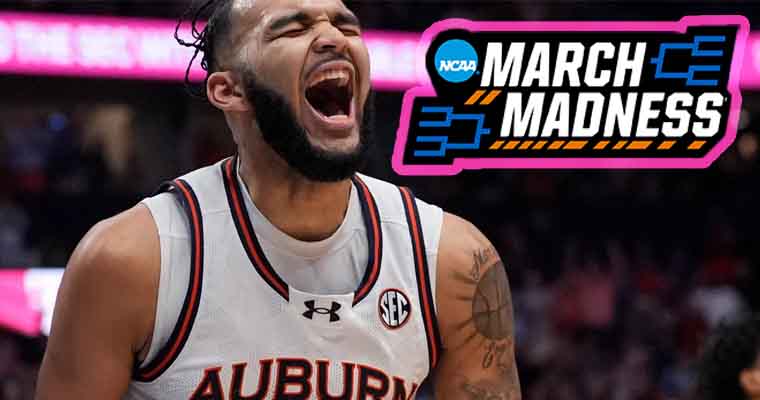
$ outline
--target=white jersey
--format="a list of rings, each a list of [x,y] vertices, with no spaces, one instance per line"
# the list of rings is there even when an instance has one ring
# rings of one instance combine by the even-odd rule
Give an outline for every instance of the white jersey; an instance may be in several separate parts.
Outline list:
[[[338,230],[361,232],[338,244],[343,251],[332,251],[320,257],[319,263],[357,263],[338,270],[362,272],[354,291],[331,294],[294,285],[282,278],[289,266],[271,264],[288,258],[275,256],[270,237],[260,236],[264,223],[251,216],[251,202],[238,176],[236,157],[190,173],[162,187],[176,198],[163,194],[145,201],[154,216],[161,242],[161,273],[153,338],[147,359],[137,366],[125,399],[362,399],[412,400],[440,357],[441,345],[435,314],[435,261],[442,220],[442,209],[415,199],[409,190],[358,173],[352,179],[353,187],[346,219]],[[361,230],[348,226],[353,202],[359,203]],[[183,218],[166,218],[167,210],[182,208]],[[180,285],[182,296],[174,294]]]

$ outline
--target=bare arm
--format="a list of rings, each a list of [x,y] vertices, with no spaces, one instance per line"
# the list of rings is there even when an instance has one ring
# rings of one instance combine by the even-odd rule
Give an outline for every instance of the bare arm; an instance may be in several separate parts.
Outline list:
[[[435,399],[440,400],[451,399],[482,400],[517,400],[521,398],[519,381],[514,355],[514,338],[513,313],[510,289],[504,265],[491,243],[470,223],[450,214],[445,214],[439,249],[437,275],[437,293],[438,317],[444,349],[441,360],[435,372]]]
[[[38,380],[36,399],[119,399],[126,391],[137,355],[146,348],[152,331],[160,267],[160,249],[155,225],[149,212],[144,206],[138,206],[126,212],[96,225],[82,240],[73,254],[66,269],[61,287],[58,293],[50,336]]]

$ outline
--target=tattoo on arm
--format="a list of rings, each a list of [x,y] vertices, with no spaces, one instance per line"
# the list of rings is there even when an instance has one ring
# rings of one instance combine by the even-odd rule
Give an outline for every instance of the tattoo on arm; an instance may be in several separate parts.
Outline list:
[[[483,267],[488,267],[487,263],[494,259],[498,259],[498,255],[494,247],[490,246],[489,247],[475,251],[473,255],[473,265],[470,278],[476,283],[480,281],[480,272]]]
[[[472,288],[470,294],[458,298],[462,300],[471,302],[472,318],[465,321],[458,328],[462,329],[467,325],[473,325],[475,330],[467,340],[485,339],[483,346],[486,350],[487,356],[491,361],[483,360],[484,367],[493,365],[493,360],[501,358],[513,339],[512,304],[510,289],[504,266],[493,246],[476,251],[473,255],[473,264],[469,274],[458,273],[454,278]]]
[[[508,391],[502,388],[495,388],[486,382],[471,383],[465,380],[461,387],[463,392],[467,395],[467,400],[512,400],[519,399],[518,395],[513,391]]]
[[[497,344],[494,342],[489,342],[487,345],[487,350],[482,362],[483,369],[490,368],[496,359],[496,367],[502,371],[506,371],[510,367],[508,359],[508,349],[506,344]]]
[[[495,249],[491,246],[474,252],[472,267],[468,274],[458,274],[455,279],[472,287],[471,296],[463,296],[458,299],[471,301],[472,318],[463,322],[461,329],[468,325],[474,327],[472,334],[466,339],[468,342],[477,341],[484,354],[481,363],[483,369],[497,368],[499,376],[504,379],[497,383],[488,381],[473,382],[464,379],[461,389],[472,400],[486,399],[491,400],[511,400],[520,398],[519,380],[513,358],[514,330],[512,315],[512,300],[505,268]]]
[[[510,320],[510,311],[512,307],[510,293],[504,266],[502,261],[498,261],[478,280],[472,302],[472,313],[476,328],[479,333],[489,339],[494,340],[511,339],[513,332],[512,322]]]

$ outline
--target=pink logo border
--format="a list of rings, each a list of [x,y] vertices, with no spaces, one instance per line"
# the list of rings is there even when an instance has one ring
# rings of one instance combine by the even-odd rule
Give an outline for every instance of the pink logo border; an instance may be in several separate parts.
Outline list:
[[[725,136],[714,148],[703,157],[690,159],[682,158],[566,158],[520,159],[492,159],[488,158],[456,159],[449,165],[408,165],[403,163],[403,154],[407,141],[414,98],[436,96],[435,90],[426,78],[427,84],[407,90],[404,94],[398,132],[392,158],[392,167],[399,175],[455,175],[463,170],[494,169],[691,169],[706,168],[714,162],[724,150],[734,142],[736,136],[741,104],[739,81],[746,41],[749,33],[749,21],[742,15],[705,15],[701,16],[687,16],[678,21],[472,21],[464,19],[445,19],[434,24],[423,33],[418,53],[420,62],[424,63],[424,56],[426,48],[440,32],[450,29],[464,29],[474,32],[501,31],[569,31],[620,32],[624,31],[639,32],[674,32],[685,33],[689,26],[706,26],[739,25],[727,88],[732,97]]]

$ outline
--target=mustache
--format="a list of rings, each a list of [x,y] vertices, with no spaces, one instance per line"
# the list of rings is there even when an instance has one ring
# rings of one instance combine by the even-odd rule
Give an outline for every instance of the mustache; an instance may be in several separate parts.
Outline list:
[[[343,54],[335,53],[331,53],[331,55],[324,59],[319,61],[308,70],[304,76],[309,76],[317,69],[323,65],[330,62],[337,61],[344,61],[350,63],[356,70],[356,66],[351,58]]]

